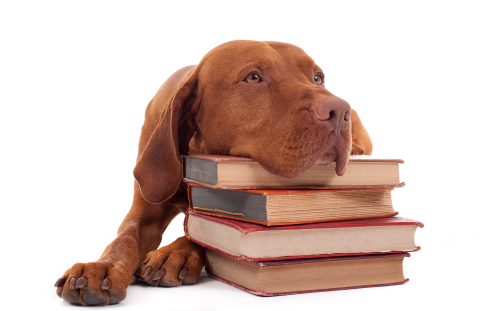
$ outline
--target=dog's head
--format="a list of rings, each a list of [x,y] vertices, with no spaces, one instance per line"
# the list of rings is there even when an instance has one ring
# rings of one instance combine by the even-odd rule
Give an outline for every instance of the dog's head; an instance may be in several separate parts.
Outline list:
[[[208,53],[178,88],[165,109],[157,126],[140,158],[134,171],[134,175],[142,190],[142,194],[147,201],[156,203],[164,201],[174,194],[182,179],[182,169],[180,156],[188,153],[189,147],[196,152],[215,154],[226,154],[254,158],[269,172],[286,177],[296,177],[318,161],[321,165],[336,161],[336,174],[343,175],[347,164],[352,144],[350,119],[352,112],[348,103],[330,93],[325,87],[325,78],[323,72],[305,52],[296,46],[278,42],[232,41],[219,46]]]

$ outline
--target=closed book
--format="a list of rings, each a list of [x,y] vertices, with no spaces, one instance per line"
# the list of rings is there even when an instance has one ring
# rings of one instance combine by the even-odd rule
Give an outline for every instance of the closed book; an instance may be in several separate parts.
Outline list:
[[[418,221],[397,216],[385,218],[332,222],[270,227],[261,225],[205,215],[189,210],[186,215],[184,226],[186,236],[193,242],[232,258],[247,261],[263,261],[346,256],[388,253],[410,252],[419,250],[414,241],[415,230],[424,225]]]
[[[399,177],[399,165],[404,160],[396,159],[382,159],[369,156],[351,156],[344,175],[340,177],[336,175],[334,162],[326,165],[315,164],[302,174],[293,178],[288,178],[276,175],[267,171],[257,162],[253,159],[226,155],[189,155],[183,157],[185,182],[194,183],[207,187],[225,189],[311,189],[378,188],[391,188],[404,186]]]
[[[340,189],[322,190],[234,190],[214,189],[191,184],[189,188],[190,200],[190,208],[197,212],[209,215],[240,220],[270,226],[333,221],[372,218],[389,217],[397,214],[392,206],[391,189],[384,189],[346,190]]]
[[[251,262],[233,259],[211,250],[207,250],[206,271],[213,278],[253,294],[263,296],[274,296],[315,292],[350,289],[404,284],[408,281],[403,274],[403,258],[411,256],[407,253],[361,256],[323,258],[281,261]]]

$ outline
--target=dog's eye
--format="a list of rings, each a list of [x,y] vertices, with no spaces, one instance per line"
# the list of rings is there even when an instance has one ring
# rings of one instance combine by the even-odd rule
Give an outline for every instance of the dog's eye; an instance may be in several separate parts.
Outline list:
[[[261,80],[260,76],[257,74],[252,74],[250,75],[244,80],[245,82],[254,84],[260,82]]]
[[[314,76],[314,78],[315,84],[320,85],[323,83],[323,79],[322,76],[317,74],[317,75]]]

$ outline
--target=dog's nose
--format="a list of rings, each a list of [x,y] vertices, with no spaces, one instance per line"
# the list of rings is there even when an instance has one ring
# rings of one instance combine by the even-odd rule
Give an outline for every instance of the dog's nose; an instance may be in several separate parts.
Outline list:
[[[351,108],[349,104],[344,100],[340,98],[332,96],[330,96],[323,99],[319,102],[313,105],[312,108],[313,113],[316,119],[322,122],[329,122],[332,126],[334,131],[338,135],[339,131],[345,130],[348,126],[351,118]]]

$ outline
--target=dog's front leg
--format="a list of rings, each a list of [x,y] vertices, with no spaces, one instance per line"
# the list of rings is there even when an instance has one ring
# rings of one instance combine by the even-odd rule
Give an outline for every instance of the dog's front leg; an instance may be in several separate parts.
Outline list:
[[[193,243],[184,236],[179,238],[169,245],[157,249],[157,244],[145,257],[135,275],[142,281],[153,286],[164,286],[169,287],[196,283],[202,268],[205,262],[205,252],[203,247]],[[186,193],[186,185],[182,184],[173,197],[166,201],[170,210],[185,212],[188,208],[188,201]],[[165,230],[167,223],[161,231]]]
[[[135,184],[135,194],[132,206],[119,229],[117,238],[106,248],[99,260],[87,263],[77,263],[67,270],[55,285],[59,296],[71,303],[85,305],[104,305],[117,303],[126,298],[126,288],[132,281],[136,281],[134,274],[148,253],[147,259],[157,258],[151,250],[156,250],[160,243],[163,232],[174,217],[182,210],[174,198],[162,204],[151,204],[145,201],[141,195],[138,186]],[[155,285],[169,286],[195,282],[203,264],[203,249],[181,238],[168,246],[155,251],[165,259],[161,266],[165,273],[159,277],[158,269],[160,265],[147,265],[140,271],[142,276],[150,266],[153,275],[142,278],[148,281],[155,279]],[[157,264],[161,262],[157,260]]]

